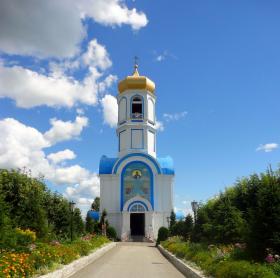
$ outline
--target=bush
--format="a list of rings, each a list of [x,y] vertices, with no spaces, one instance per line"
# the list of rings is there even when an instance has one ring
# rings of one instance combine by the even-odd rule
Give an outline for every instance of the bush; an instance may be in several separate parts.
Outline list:
[[[159,245],[161,241],[163,241],[167,240],[167,239],[169,235],[169,230],[165,227],[160,227],[160,229],[158,231],[158,235],[156,244]]]
[[[276,263],[270,264],[263,264],[263,265],[243,260],[234,260],[236,253],[236,248],[232,245],[222,245],[218,246],[212,245],[207,246],[202,244],[185,242],[181,241],[178,237],[172,237],[166,241],[162,242],[162,246],[178,257],[194,262],[198,266],[207,274],[217,278],[246,278],[250,277],[263,278],[276,278],[279,273],[280,268],[280,264]]]
[[[111,226],[110,225],[107,229],[107,234],[108,238],[115,241],[117,238],[117,233],[115,229]]]
[[[279,276],[280,278],[280,262],[275,263],[269,264],[268,265],[268,266],[274,273],[275,274]]]
[[[24,230],[19,228],[16,228],[15,231],[16,231],[17,243],[18,245],[23,246],[27,246],[32,243],[36,240],[36,233],[28,229]]]
[[[216,278],[246,278],[250,277],[271,278],[278,277],[271,271],[266,267],[258,264],[252,264],[246,261],[228,261],[226,262],[221,262],[219,266],[219,267],[216,268],[216,273],[214,274]]]

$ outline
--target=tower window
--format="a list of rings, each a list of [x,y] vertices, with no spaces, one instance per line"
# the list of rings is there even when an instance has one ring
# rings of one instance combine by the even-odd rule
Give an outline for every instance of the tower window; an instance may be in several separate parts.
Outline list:
[[[143,117],[143,105],[142,100],[141,98],[136,96],[136,97],[133,98],[132,103],[132,111],[131,115],[132,119],[142,119]]]

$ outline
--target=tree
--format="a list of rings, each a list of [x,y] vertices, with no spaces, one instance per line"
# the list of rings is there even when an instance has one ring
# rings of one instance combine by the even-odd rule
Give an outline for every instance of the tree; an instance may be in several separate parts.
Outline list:
[[[74,236],[78,237],[84,234],[85,230],[85,226],[82,218],[80,209],[76,207],[74,210],[73,215],[73,226]]]
[[[36,232],[39,237],[45,236],[47,232],[47,217],[46,212],[43,206],[44,198],[46,187],[43,183],[34,178],[19,171],[14,170],[10,171],[3,169],[0,172],[0,194],[2,194],[5,203],[9,205],[9,215],[12,222],[12,227],[19,227],[25,229],[29,228]]]
[[[180,236],[185,237],[185,225],[184,221],[180,220],[181,221],[178,221],[172,226],[171,233],[172,236]]]
[[[172,227],[176,224],[176,215],[172,209],[170,216],[170,223],[169,228],[171,231]]]
[[[95,197],[95,198],[91,206],[92,210],[97,211],[101,210],[100,209],[100,197]]]
[[[191,236],[193,229],[194,224],[193,221],[193,217],[189,214],[188,214],[185,219],[185,227],[184,236],[185,240],[189,240]]]
[[[93,219],[88,215],[90,214],[87,214],[85,228],[86,232],[91,233],[95,232],[94,231],[94,224],[95,224]]]

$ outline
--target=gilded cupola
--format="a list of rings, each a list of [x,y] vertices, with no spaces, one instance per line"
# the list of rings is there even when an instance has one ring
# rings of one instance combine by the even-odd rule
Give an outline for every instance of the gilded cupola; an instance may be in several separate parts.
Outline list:
[[[122,93],[127,90],[146,90],[150,92],[151,93],[153,93],[155,89],[155,83],[151,80],[145,76],[140,76],[138,70],[138,66],[136,63],[134,66],[134,71],[132,75],[131,76],[127,76],[126,78],[122,80],[118,83],[118,87],[119,93]]]

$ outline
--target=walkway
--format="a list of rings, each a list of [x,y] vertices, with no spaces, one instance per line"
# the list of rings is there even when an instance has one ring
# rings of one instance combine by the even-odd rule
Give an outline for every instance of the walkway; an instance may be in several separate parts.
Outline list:
[[[158,278],[156,277],[165,278],[180,278],[184,277],[174,266],[165,259],[154,245],[150,243],[131,243],[118,243],[117,247],[114,248],[103,256],[74,275],[70,278],[120,278]]]

